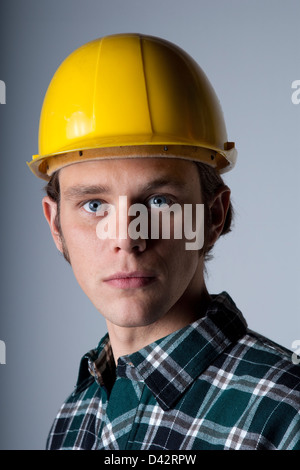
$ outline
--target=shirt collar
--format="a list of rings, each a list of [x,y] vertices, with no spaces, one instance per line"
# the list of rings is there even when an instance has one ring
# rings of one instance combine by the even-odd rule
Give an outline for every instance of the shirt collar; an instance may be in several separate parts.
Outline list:
[[[165,410],[171,409],[187,389],[228,346],[236,341],[245,334],[247,326],[246,322],[231,298],[225,291],[220,294],[212,297],[212,301],[209,306],[205,315],[193,323],[149,345],[135,353],[119,358],[117,370],[117,375],[137,380],[144,381],[155,397],[161,407]],[[115,379],[115,368],[110,346],[108,335],[106,335],[99,344],[97,349],[89,352],[82,360],[76,391],[91,384],[91,373],[101,386],[109,389]]]

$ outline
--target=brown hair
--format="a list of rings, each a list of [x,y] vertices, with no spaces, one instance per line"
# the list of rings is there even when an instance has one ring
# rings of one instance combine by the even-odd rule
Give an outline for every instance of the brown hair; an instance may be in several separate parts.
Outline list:
[[[202,191],[202,195],[205,211],[205,221],[206,233],[204,239],[204,244],[203,249],[205,261],[212,259],[211,251],[213,246],[208,245],[207,240],[208,239],[207,234],[209,233],[211,225],[211,213],[208,206],[213,200],[218,191],[223,188],[227,187],[219,173],[215,169],[208,165],[200,162],[196,162],[198,170]],[[231,200],[228,209],[222,231],[220,236],[225,235],[231,231],[233,222],[234,215],[234,211]]]
[[[49,197],[55,202],[57,203],[57,212],[55,222],[60,234],[61,233],[60,216],[60,192],[59,175],[59,171],[57,171],[53,173],[44,189]]]
[[[202,196],[205,209],[205,222],[206,231],[203,249],[205,261],[212,259],[211,251],[213,247],[208,245],[207,240],[207,234],[209,233],[211,222],[211,214],[208,208],[209,203],[212,201],[219,190],[226,187],[225,183],[220,175],[215,169],[204,163],[196,162],[202,190]],[[59,171],[56,171],[51,177],[45,188],[46,193],[53,201],[57,203],[57,213],[55,222],[60,234],[61,234],[60,216],[60,194],[59,175]],[[224,235],[230,232],[233,220],[234,212],[231,201],[226,216],[223,228],[221,235]],[[66,256],[67,261],[69,261],[68,257]]]

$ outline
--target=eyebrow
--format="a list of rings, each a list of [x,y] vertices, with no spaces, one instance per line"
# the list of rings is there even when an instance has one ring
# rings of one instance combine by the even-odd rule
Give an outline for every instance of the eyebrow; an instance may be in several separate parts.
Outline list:
[[[107,194],[111,192],[110,187],[103,185],[82,185],[78,185],[69,187],[63,192],[65,199],[74,199],[79,198],[85,196],[93,196],[99,194]],[[178,179],[171,178],[167,178],[161,177],[147,183],[139,189],[142,192],[149,192],[159,188],[167,186],[178,189],[183,189],[188,186],[187,182],[184,182]]]
[[[176,188],[181,189],[188,186],[187,184],[188,183],[181,180],[173,178],[171,178],[173,179],[161,177],[163,178],[158,178],[146,184],[143,188],[144,191],[150,191],[156,189],[160,187],[168,186]]]
[[[67,199],[75,199],[83,196],[99,194],[105,194],[109,192],[109,188],[107,186],[97,185],[75,185],[77,186],[72,186],[63,191],[64,197]]]

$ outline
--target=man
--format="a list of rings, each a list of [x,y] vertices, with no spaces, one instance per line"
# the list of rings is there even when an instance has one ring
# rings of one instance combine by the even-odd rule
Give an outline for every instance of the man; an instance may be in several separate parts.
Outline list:
[[[29,165],[36,175],[48,180],[47,195],[43,200],[44,213],[57,247],[71,265],[81,287],[107,322],[108,333],[97,346],[82,358],[76,388],[59,411],[48,438],[47,449],[156,450],[244,449],[300,449],[300,367],[292,363],[291,353],[249,330],[242,315],[226,292],[214,296],[207,291],[203,273],[210,251],[219,237],[230,231],[232,212],[230,192],[219,174],[235,166],[236,152],[233,143],[228,142],[222,114],[216,95],[200,67],[183,51],[169,42],[153,37],[131,34],[106,37],[84,45],[68,57],[56,72],[45,97],[40,124],[40,152]]]

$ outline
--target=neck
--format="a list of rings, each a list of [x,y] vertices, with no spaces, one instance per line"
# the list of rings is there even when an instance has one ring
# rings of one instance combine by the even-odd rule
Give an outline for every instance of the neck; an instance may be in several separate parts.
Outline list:
[[[107,326],[113,353],[116,363],[120,356],[129,355],[160,339],[184,327],[193,322],[205,314],[207,307],[210,302],[210,297],[205,286],[194,298],[190,298],[188,303],[181,299],[164,315],[157,321],[149,325],[145,325],[136,327],[124,327],[114,324],[107,320]]]

